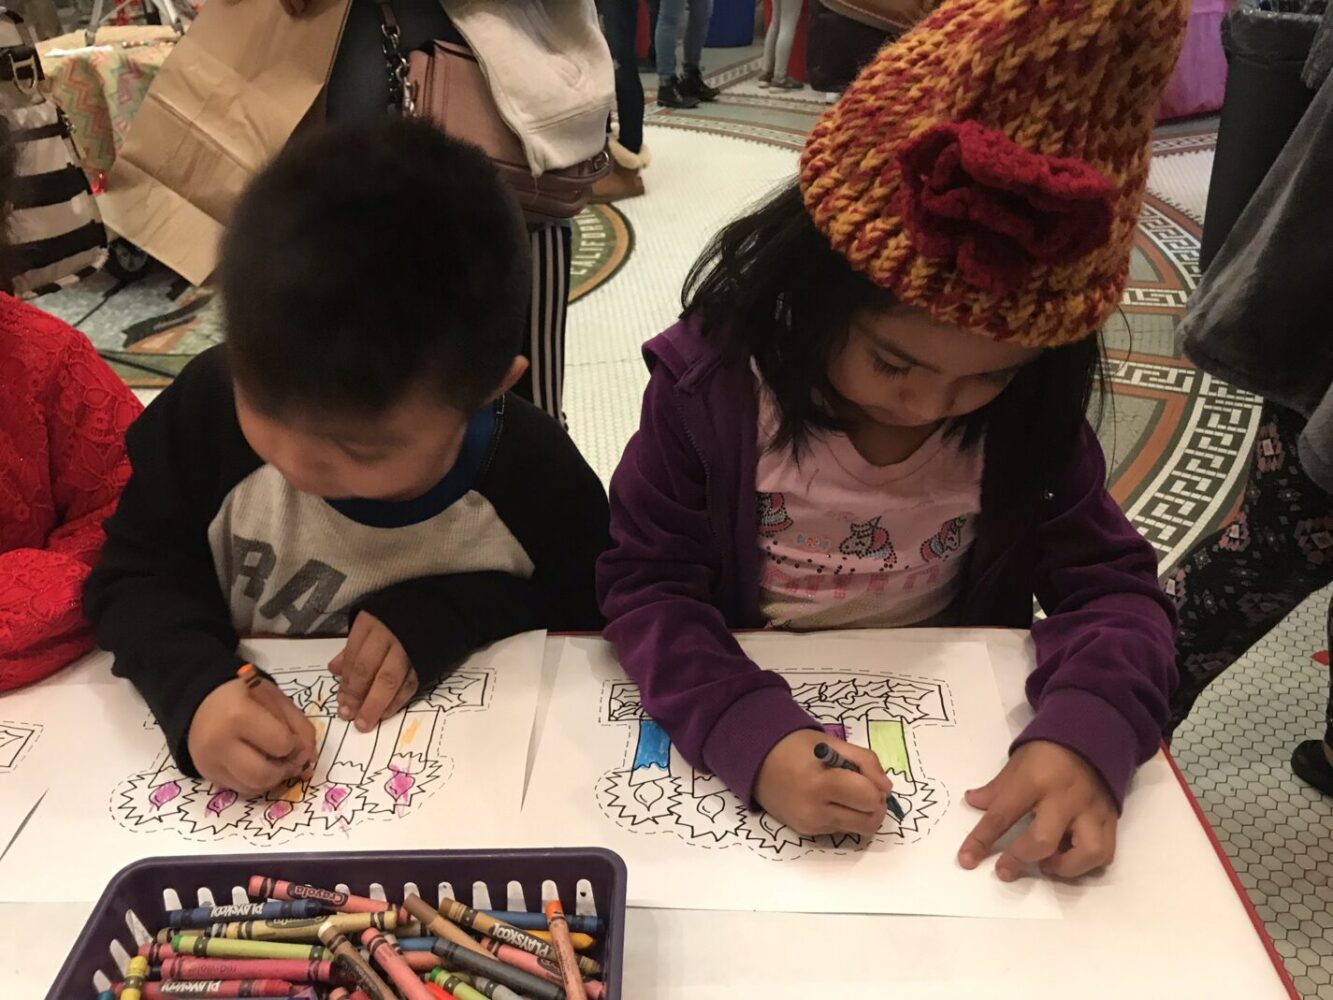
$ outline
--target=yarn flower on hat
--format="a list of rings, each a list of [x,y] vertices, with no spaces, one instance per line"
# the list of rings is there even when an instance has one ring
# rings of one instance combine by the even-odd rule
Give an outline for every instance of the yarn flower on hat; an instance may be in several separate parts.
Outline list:
[[[903,180],[901,213],[916,250],[926,258],[951,260],[964,282],[992,294],[1005,295],[1024,285],[1039,265],[1072,264],[1109,239],[1114,185],[1096,169],[1079,159],[1051,157],[1027,150],[1002,133],[970,121],[934,125],[904,144],[897,157]]]

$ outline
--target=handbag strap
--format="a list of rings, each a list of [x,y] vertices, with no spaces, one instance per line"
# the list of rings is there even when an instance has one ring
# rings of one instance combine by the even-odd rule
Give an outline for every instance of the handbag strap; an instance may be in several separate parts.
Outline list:
[[[400,28],[390,0],[376,0],[376,6],[380,17],[382,50],[385,57],[389,96],[389,108],[409,117],[416,111],[416,99],[415,86],[409,77],[409,63],[402,49]]]

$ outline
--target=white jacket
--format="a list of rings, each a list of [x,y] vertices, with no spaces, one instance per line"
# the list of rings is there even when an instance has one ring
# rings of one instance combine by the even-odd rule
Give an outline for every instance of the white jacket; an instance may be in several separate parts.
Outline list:
[[[534,174],[569,167],[597,154],[605,145],[607,119],[614,102],[614,70],[609,48],[601,32],[593,0],[443,0],[443,7],[479,61],[503,119],[518,136]]]

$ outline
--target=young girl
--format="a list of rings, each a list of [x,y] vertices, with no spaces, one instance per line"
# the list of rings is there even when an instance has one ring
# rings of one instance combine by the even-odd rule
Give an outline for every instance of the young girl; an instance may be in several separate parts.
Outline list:
[[[719,775],[738,795],[803,833],[876,832],[889,786],[873,753],[829,738],[793,700],[783,679],[746,659],[728,630],[769,625],[796,629],[928,625],[1032,627],[1037,665],[1027,688],[1036,713],[1000,774],[966,798],[985,814],[960,849],[960,863],[974,868],[1008,829],[1031,812],[1036,818],[996,862],[1000,878],[1017,879],[1031,863],[1056,876],[1074,877],[1112,860],[1118,810],[1134,769],[1158,748],[1174,674],[1172,613],[1157,584],[1155,556],[1106,492],[1104,458],[1084,415],[1099,368],[1096,329],[1118,305],[1146,176],[1154,108],[1171,69],[1187,11],[1185,0],[1087,0],[990,4],[952,0],[896,45],[883,50],[815,129],[803,154],[800,184],[724,230],[697,266],[687,288],[685,320],[646,345],[651,375],[641,423],[611,483],[613,547],[599,565],[599,588],[609,636],[646,705],[688,761]],[[862,774],[821,768],[811,750],[826,740],[861,766]],[[1032,624],[1034,595],[1048,616]]]

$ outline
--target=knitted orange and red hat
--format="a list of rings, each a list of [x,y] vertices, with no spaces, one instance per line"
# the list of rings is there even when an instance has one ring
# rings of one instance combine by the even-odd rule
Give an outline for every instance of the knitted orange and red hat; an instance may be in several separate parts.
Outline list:
[[[801,159],[801,188],[814,223],[851,265],[903,302],[927,309],[936,319],[1024,345],[1048,347],[1080,340],[1098,329],[1120,302],[1147,175],[1155,110],[1176,61],[1190,0],[949,0],[901,40],[884,48],[814,128]]]

